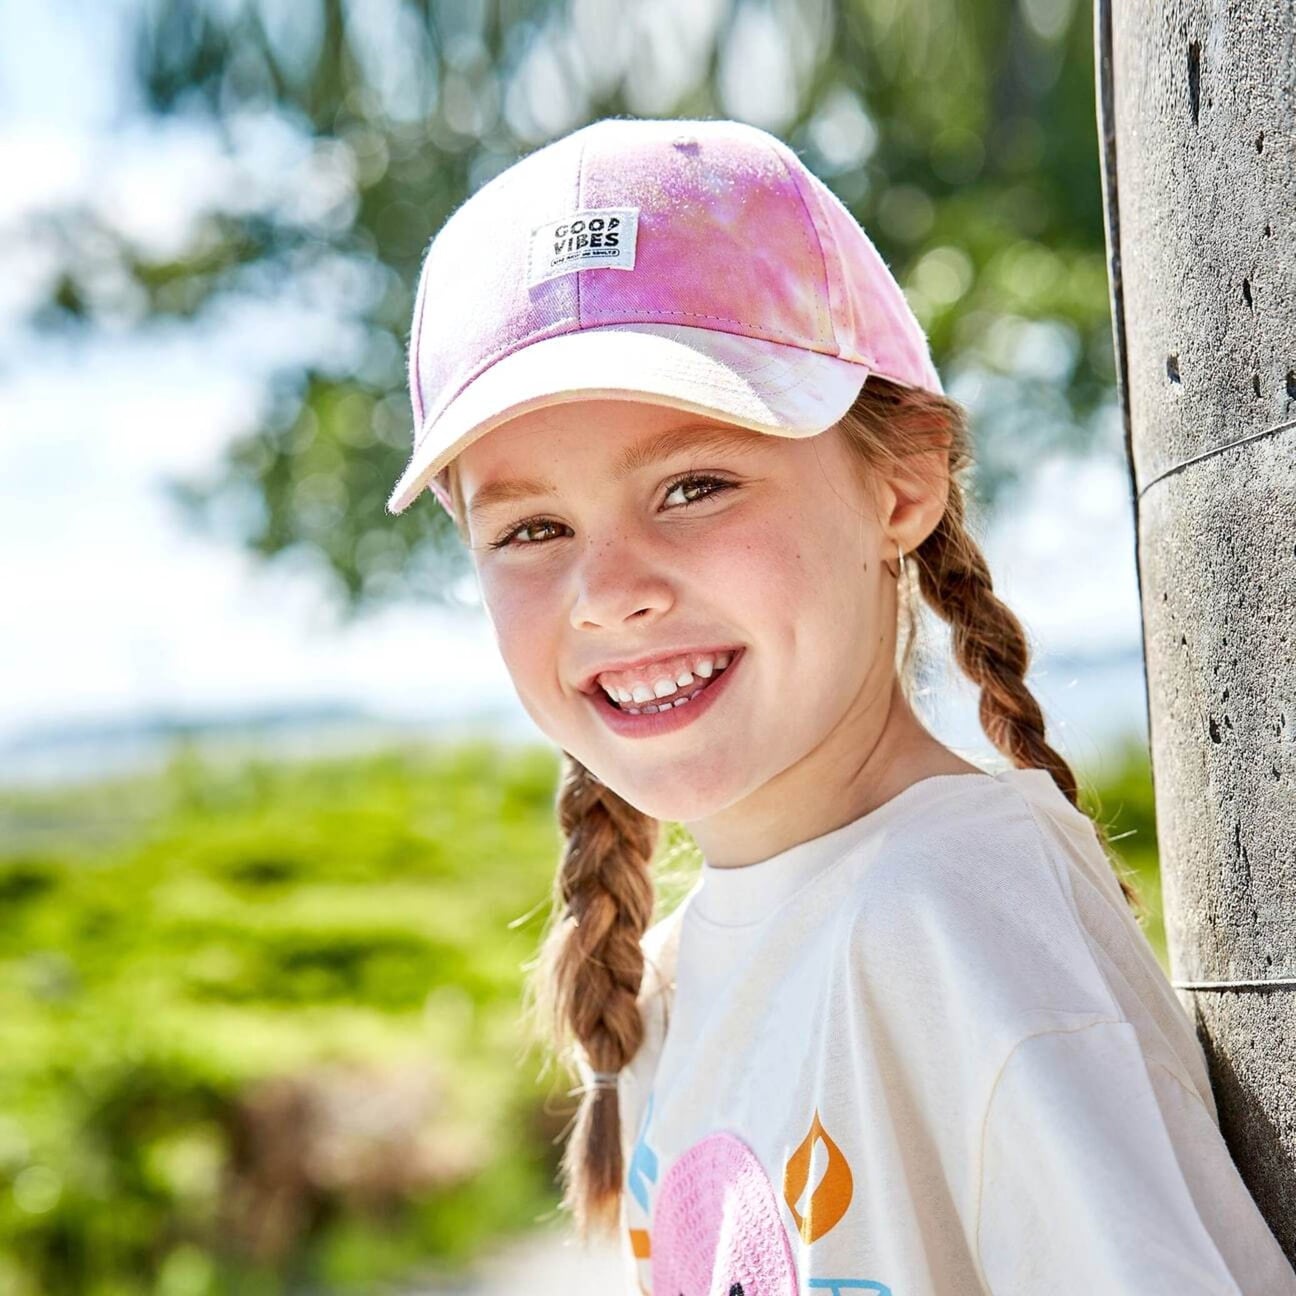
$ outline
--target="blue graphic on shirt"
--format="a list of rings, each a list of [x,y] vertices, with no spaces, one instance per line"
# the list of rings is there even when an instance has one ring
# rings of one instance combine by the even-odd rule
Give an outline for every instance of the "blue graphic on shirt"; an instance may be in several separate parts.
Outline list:
[[[650,1212],[650,1206],[647,1183],[657,1183],[659,1170],[657,1153],[646,1142],[646,1132],[651,1118],[655,1095],[650,1092],[640,1125],[627,1174],[627,1185],[644,1212]]]
[[[891,1289],[888,1285],[876,1281],[860,1279],[839,1279],[818,1277],[806,1279],[808,1287],[825,1289],[832,1292],[834,1296],[846,1290],[874,1292],[879,1296],[892,1296]]]

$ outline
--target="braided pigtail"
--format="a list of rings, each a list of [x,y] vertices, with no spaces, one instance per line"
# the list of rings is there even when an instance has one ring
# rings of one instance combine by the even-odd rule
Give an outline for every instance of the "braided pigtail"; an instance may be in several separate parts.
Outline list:
[[[1031,651],[1021,622],[996,595],[985,556],[965,527],[966,493],[960,475],[972,462],[968,420],[962,405],[941,394],[901,386],[873,376],[867,380],[854,406],[840,422],[850,444],[873,468],[938,449],[948,461],[949,493],[944,514],[935,529],[905,559],[904,568],[916,573],[918,591],[928,606],[950,626],[953,653],[960,669],[980,689],[979,720],[991,743],[1018,768],[1045,768],[1068,801],[1079,809],[1077,779],[1064,757],[1045,740],[1045,722],[1040,706],[1025,682]],[[1111,847],[1103,825],[1094,820],[1095,833],[1116,874],[1126,900],[1141,922],[1147,911],[1127,871]],[[918,629],[915,604],[901,588],[907,632],[899,671],[905,681]]]
[[[617,1073],[631,1061],[644,1039],[644,1024],[637,998],[643,978],[645,961],[640,941],[652,921],[656,894],[651,867],[660,829],[660,822],[631,806],[570,755],[566,753],[556,808],[565,846],[555,883],[550,927],[543,940],[530,990],[558,1054],[573,1061],[580,1054],[596,1073]],[[618,1089],[595,1082],[584,1089],[560,1165],[564,1208],[570,1211],[578,1236],[587,1241],[592,1229],[611,1237],[618,1227],[623,1171]]]

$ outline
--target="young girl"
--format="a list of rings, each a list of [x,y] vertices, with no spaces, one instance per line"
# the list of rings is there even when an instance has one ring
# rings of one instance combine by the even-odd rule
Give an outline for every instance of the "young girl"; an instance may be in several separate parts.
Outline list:
[[[969,437],[963,409],[944,395],[923,333],[871,241],[836,198],[776,137],[737,122],[602,119],[517,161],[454,211],[430,245],[421,272],[409,358],[416,449],[388,504],[399,513],[429,487],[468,545],[498,645],[524,707],[566,757],[557,810],[566,840],[536,991],[586,1086],[563,1162],[565,1201],[580,1232],[618,1228],[629,1291],[679,1296],[772,1296],[816,1290],[926,1296],[972,1293],[1296,1293],[1296,1278],[1243,1183],[1221,1136],[1203,1052],[1136,919],[1137,896],[1117,870],[1024,681],[1029,653],[1021,624],[1000,600],[964,519]],[[1011,766],[987,773],[946,748],[916,716],[909,673],[918,597],[950,625],[954,658],[979,689],[982,727]],[[685,824],[703,853],[701,876],[680,905],[656,921],[652,866],[662,820]]]

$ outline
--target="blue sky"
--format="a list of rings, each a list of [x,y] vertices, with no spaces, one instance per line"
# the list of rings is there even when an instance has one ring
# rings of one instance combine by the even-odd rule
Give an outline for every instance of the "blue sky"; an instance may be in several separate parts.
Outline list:
[[[343,366],[358,346],[341,283],[301,284],[280,300],[235,303],[197,330],[136,329],[129,323],[86,339],[33,339],[18,322],[59,262],[48,213],[72,201],[92,204],[104,220],[150,249],[178,246],[195,215],[207,207],[280,200],[326,205],[340,200],[337,176],[278,122],[244,122],[232,156],[193,125],[153,123],[133,112],[121,83],[120,14],[127,0],[91,5],[0,6],[0,171],[14,181],[0,190],[0,475],[6,489],[0,532],[6,611],[0,645],[0,749],[22,731],[169,711],[182,715],[332,700],[352,701],[392,720],[428,721],[449,711],[503,708],[522,735],[530,731],[482,616],[397,606],[347,629],[336,626],[318,578],[309,569],[263,568],[231,548],[186,533],[158,489],[163,476],[211,466],[229,440],[255,423],[266,404],[268,375],[288,362],[326,357]],[[1083,764],[1096,763],[1117,732],[1144,730],[1144,702],[1132,515],[1114,408],[1103,425],[1107,454],[1090,460],[1055,458],[1036,466],[1023,500],[996,519],[984,543],[998,591],[1025,623],[1037,656],[1031,677],[1062,750]],[[939,734],[978,760],[989,750],[976,725],[973,691],[947,676],[932,680],[931,719]]]

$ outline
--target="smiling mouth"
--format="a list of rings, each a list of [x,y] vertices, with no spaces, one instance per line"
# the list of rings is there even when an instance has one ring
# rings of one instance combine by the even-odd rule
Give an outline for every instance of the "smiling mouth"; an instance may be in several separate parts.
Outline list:
[[[682,707],[712,686],[717,680],[735,664],[739,653],[735,652],[728,663],[723,667],[717,666],[710,677],[703,679],[695,686],[691,686],[685,691],[639,704],[623,703],[613,698],[600,686],[599,691],[611,707],[626,714],[637,715],[665,712]]]

